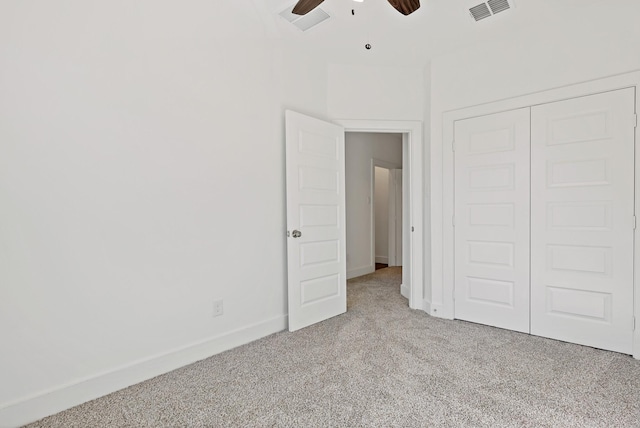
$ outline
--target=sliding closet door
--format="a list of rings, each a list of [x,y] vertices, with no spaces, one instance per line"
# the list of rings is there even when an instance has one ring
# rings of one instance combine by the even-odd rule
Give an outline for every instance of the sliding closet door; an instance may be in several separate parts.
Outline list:
[[[633,287],[634,168],[634,88],[616,91],[532,107],[531,203],[532,207],[531,242],[531,333],[560,340],[626,353],[632,353]]]
[[[455,122],[455,318],[523,332],[529,332],[529,186],[530,172],[529,168],[530,110],[528,108],[459,121]]]

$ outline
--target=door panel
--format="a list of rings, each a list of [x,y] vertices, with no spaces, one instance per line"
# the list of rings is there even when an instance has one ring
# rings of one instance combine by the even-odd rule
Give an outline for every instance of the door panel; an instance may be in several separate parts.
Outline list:
[[[293,331],[345,312],[346,308],[346,276],[345,191],[344,174],[345,168],[344,131],[342,127],[287,110],[286,119],[287,224],[289,330]],[[293,230],[300,231],[301,237],[294,236]]]
[[[531,188],[532,221],[531,231],[531,333],[552,338],[625,353],[632,352],[633,284],[634,149],[634,88],[605,93],[532,107]]]
[[[523,332],[529,332],[529,108],[500,113],[455,122],[455,318]]]

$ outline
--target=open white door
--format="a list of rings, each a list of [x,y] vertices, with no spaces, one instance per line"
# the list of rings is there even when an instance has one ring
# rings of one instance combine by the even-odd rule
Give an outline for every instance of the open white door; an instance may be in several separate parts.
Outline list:
[[[289,331],[294,331],[346,312],[346,258],[345,184],[344,180],[345,166],[344,128],[291,111],[286,111],[286,150],[287,226]]]

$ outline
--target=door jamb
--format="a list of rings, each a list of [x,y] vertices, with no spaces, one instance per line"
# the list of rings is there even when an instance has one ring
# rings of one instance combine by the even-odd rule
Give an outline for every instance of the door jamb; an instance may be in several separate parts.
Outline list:
[[[406,152],[408,165],[403,165],[403,173],[406,177],[403,181],[403,190],[408,189],[409,198],[403,198],[403,202],[408,209],[409,222],[403,222],[403,242],[408,241],[408,251],[403,252],[404,267],[403,272],[403,287],[409,287],[409,308],[424,310],[423,288],[424,256],[423,208],[424,204],[423,187],[423,168],[422,121],[391,121],[369,120],[337,120],[332,121],[343,126],[346,132],[383,133],[403,133],[403,152]]]

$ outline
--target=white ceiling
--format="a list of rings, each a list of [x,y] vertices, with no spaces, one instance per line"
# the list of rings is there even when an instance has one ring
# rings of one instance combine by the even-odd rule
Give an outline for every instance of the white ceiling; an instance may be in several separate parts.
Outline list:
[[[479,42],[483,42],[509,36],[517,31],[540,31],[545,25],[572,18],[581,9],[596,3],[611,3],[617,0],[511,0],[516,7],[476,23],[470,16],[468,10],[482,0],[421,0],[421,8],[409,16],[403,16],[384,0],[364,0],[364,4],[349,0],[326,0],[319,6],[330,15],[330,19],[303,33],[278,15],[284,9],[293,5],[296,0],[252,0],[270,36],[281,38],[291,45],[309,51],[316,51],[330,62],[385,65],[421,65],[431,58]],[[371,50],[364,49],[367,42],[373,46]],[[355,9],[355,16],[350,12]]]

